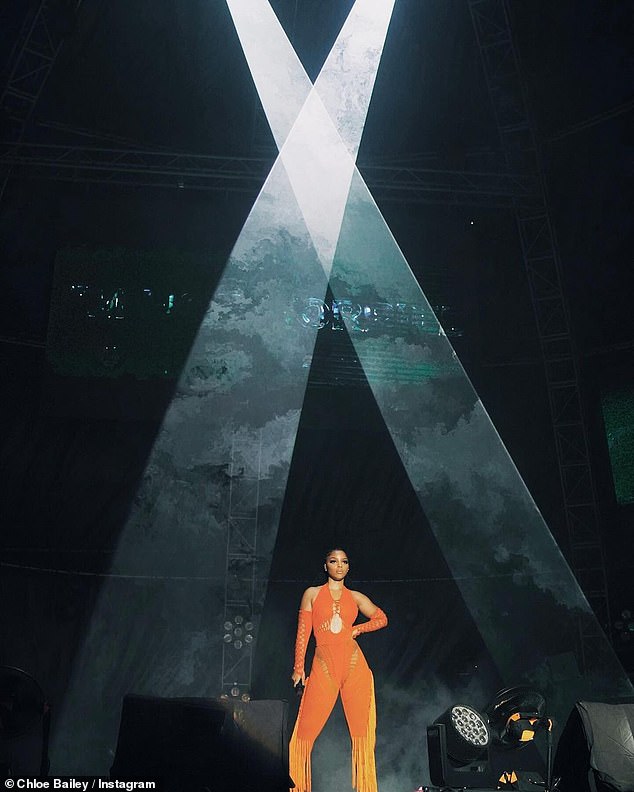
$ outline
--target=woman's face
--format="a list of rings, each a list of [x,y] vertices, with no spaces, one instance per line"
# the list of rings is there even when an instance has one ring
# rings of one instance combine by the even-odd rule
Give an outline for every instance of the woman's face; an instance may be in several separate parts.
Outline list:
[[[349,566],[347,555],[343,550],[333,550],[327,555],[325,563],[325,569],[329,577],[335,581],[343,581],[343,580],[348,572]]]

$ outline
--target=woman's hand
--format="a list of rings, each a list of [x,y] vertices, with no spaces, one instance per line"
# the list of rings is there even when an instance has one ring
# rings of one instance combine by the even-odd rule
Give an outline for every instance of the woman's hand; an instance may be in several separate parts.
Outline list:
[[[301,682],[302,685],[305,685],[306,678],[305,673],[302,669],[302,673],[294,671],[291,678],[293,682],[293,686],[296,687]]]
[[[387,626],[388,621],[385,613],[368,598],[360,592],[349,590],[360,612],[370,620],[353,626],[351,636],[354,641],[360,634],[377,630]]]

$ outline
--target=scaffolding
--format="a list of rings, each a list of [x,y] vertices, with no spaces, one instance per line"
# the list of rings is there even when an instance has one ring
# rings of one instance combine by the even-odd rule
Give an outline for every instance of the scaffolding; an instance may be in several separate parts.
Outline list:
[[[229,474],[229,505],[228,510],[224,602],[223,644],[221,680],[221,695],[249,699],[251,688],[254,650],[260,613],[263,603],[263,592],[257,574],[258,521],[261,480],[262,437],[261,430],[257,439],[235,435],[232,444]]]
[[[0,115],[3,120],[3,139],[18,144],[23,138],[27,124],[39,99],[66,37],[71,30],[81,0],[41,0],[34,13],[25,19],[21,35],[14,51],[8,77],[0,96]],[[0,168],[0,201],[11,173],[11,166],[3,162]]]
[[[558,463],[569,549],[569,563],[598,620],[580,615],[578,625],[578,655],[582,671],[594,665],[598,649],[604,638],[601,628],[609,635],[611,626],[606,569],[595,487],[580,389],[578,363],[562,281],[560,257],[551,218],[542,164],[526,99],[518,53],[514,44],[506,0],[468,0],[469,7],[500,140],[506,159],[507,167],[534,176],[539,184],[540,200],[533,208],[517,206],[514,211],[523,259],[528,279],[542,354]]]
[[[272,160],[260,157],[216,156],[129,147],[110,147],[33,143],[23,141],[8,145],[0,152],[0,166],[10,169],[14,177],[82,183],[96,183],[135,187],[144,186],[170,189],[258,193],[272,166]],[[361,163],[360,169],[375,199],[385,201],[475,206],[512,209],[517,207],[532,208],[538,204],[539,190],[534,175],[482,169],[481,160],[491,160],[490,153],[479,155],[473,153],[463,170],[448,170],[432,159],[422,166],[418,163],[399,162],[383,164]]]

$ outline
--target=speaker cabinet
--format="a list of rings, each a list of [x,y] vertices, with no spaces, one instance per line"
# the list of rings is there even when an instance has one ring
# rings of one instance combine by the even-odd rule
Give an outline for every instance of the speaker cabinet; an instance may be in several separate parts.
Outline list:
[[[554,777],[560,777],[559,792],[634,792],[634,698],[604,702],[581,701],[577,702],[561,734],[554,761]]]
[[[287,703],[280,701],[243,701],[185,698],[166,699],[129,694],[124,698],[116,754],[111,770],[111,778],[158,778],[173,792],[287,792],[289,787],[288,768],[288,750]]]

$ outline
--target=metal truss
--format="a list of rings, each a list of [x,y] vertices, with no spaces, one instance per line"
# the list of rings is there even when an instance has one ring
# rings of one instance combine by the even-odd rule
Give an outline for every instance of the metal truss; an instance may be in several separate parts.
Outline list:
[[[405,203],[429,203],[478,206],[511,209],[519,206],[534,207],[538,199],[538,184],[532,175],[504,172],[491,172],[412,167],[408,165],[359,165],[360,169],[373,195],[380,201],[397,201]]]
[[[516,206],[515,214],[524,262],[528,278],[543,358],[556,446],[569,546],[570,564],[603,629],[609,636],[611,627],[606,569],[594,480],[581,398],[577,354],[571,332],[570,321],[562,283],[560,258],[550,215],[541,160],[526,102],[519,58],[514,45],[506,0],[468,0],[492,106],[500,138],[510,168],[535,176],[540,186],[540,200],[534,209]],[[583,670],[594,665],[597,649],[603,637],[594,620],[579,617],[579,658]]]
[[[146,186],[182,189],[257,193],[266,179],[272,163],[270,159],[250,157],[224,157],[128,148],[106,148],[44,144],[0,142],[0,165],[10,168],[14,177],[135,186]],[[539,205],[539,189],[537,181],[532,174],[470,170],[446,170],[439,167],[420,167],[400,164],[361,164],[360,169],[374,196],[380,201],[417,202],[507,208],[525,207],[530,208]]]
[[[260,433],[259,442],[254,446],[253,438],[242,439],[234,436],[231,454],[225,580],[224,623],[221,681],[221,694],[233,697],[249,697],[252,677],[253,656],[264,592],[260,590],[257,575],[257,551],[259,504],[260,495],[262,438]]]
[[[9,140],[19,142],[23,137],[26,125],[41,94],[48,77],[54,65],[75,13],[79,7],[81,0],[41,0],[33,16],[27,19],[22,38],[15,51],[8,78],[0,96],[0,115],[6,128],[2,134]],[[0,200],[3,194],[10,172],[10,166],[3,162],[0,166]]]

